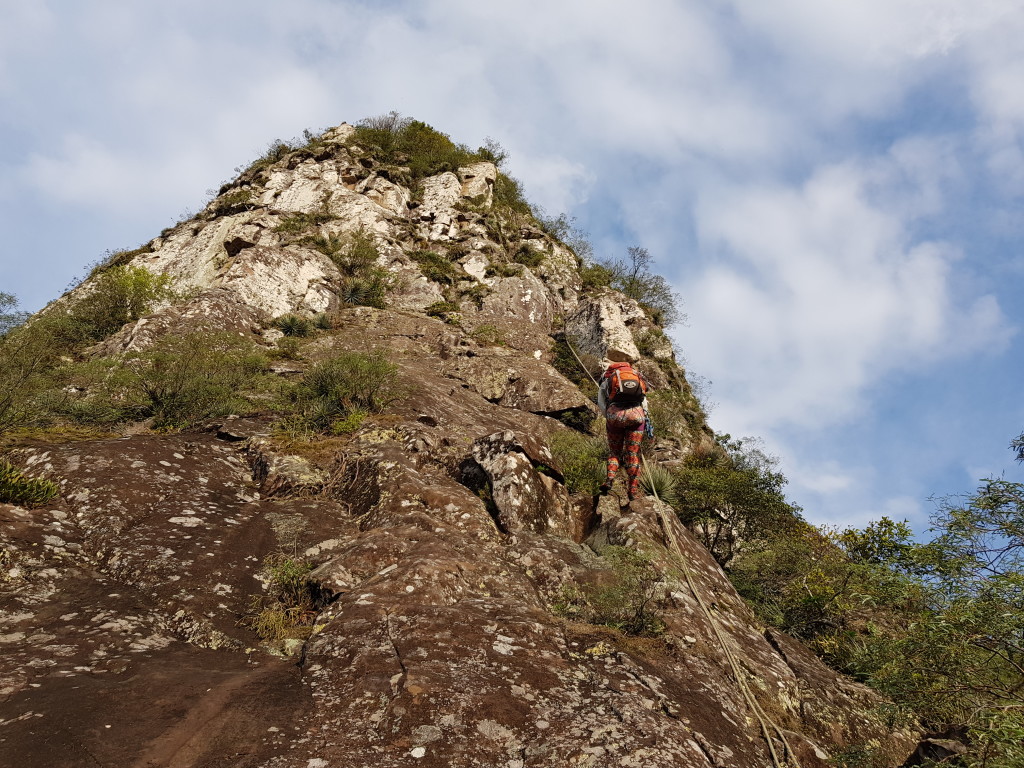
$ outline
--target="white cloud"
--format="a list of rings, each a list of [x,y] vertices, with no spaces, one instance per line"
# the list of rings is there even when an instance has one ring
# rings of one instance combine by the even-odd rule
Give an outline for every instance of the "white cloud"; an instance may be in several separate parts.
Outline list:
[[[869,194],[869,181],[877,178],[880,160],[863,169],[853,164],[823,167],[799,188],[775,185],[721,187],[702,196],[696,214],[701,248],[709,264],[687,287],[691,319],[704,331],[686,344],[699,370],[716,382],[716,395],[725,399],[719,415],[729,429],[760,434],[783,424],[817,429],[843,420],[861,408],[866,387],[887,373],[982,348],[997,349],[1009,339],[1009,328],[994,297],[987,295],[958,300],[953,289],[952,269],[961,254],[943,241],[912,242],[899,211],[879,208]]]
[[[472,145],[490,134],[505,145],[529,195],[554,213],[568,209],[616,256],[629,243],[645,244],[677,279],[692,323],[683,348],[697,371],[714,380],[715,426],[737,433],[777,434],[787,425],[805,435],[870,410],[891,375],[988,348],[998,352],[1011,332],[995,292],[1006,288],[985,283],[987,265],[971,247],[993,232],[977,222],[990,215],[1005,240],[1019,230],[1019,196],[1024,190],[1024,54],[1024,12],[1017,0],[802,0],[737,0],[717,7],[691,0],[650,0],[624,9],[610,0],[530,0],[500,4],[453,0],[379,3],[294,0],[286,11],[266,0],[158,4],[0,0],[0,92],[5,142],[0,142],[0,194],[21,204],[17,213],[5,202],[4,233],[24,230],[23,242],[38,249],[33,210],[104,222],[142,219],[142,212],[199,207],[203,192],[260,152],[270,140],[398,108]],[[878,480],[814,457],[793,483],[816,499],[873,507],[859,487]],[[37,258],[83,263],[94,255],[72,252],[81,238],[69,231],[68,242]],[[980,211],[971,185],[995,188],[1003,212]],[[784,455],[800,458],[798,439]]]

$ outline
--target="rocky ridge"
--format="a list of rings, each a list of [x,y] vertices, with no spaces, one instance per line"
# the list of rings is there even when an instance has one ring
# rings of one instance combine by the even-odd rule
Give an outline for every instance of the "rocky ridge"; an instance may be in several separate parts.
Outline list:
[[[413,181],[403,167],[384,164],[343,124],[310,144],[245,171],[202,211],[131,254],[127,263],[170,276],[184,297],[125,327],[95,348],[104,355],[143,349],[165,334],[214,327],[271,345],[280,334],[268,322],[281,315],[331,313],[336,328],[305,345],[307,365],[338,351],[384,349],[399,368],[407,396],[352,434],[304,452],[275,439],[272,414],[242,414],[192,432],[21,446],[7,455],[30,474],[58,480],[61,497],[38,510],[0,504],[0,764],[27,766],[231,766],[314,768],[349,766],[770,766],[772,745],[787,764],[824,768],[847,747],[872,744],[899,766],[917,743],[916,734],[889,726],[881,697],[829,669],[799,643],[758,623],[704,547],[653,497],[620,508],[616,498],[572,495],[548,442],[568,418],[593,412],[590,400],[554,367],[553,334],[564,333],[583,356],[636,356],[657,385],[686,391],[685,375],[642,307],[612,290],[585,290],[575,254],[527,217],[504,214],[493,194],[500,170],[484,161]],[[310,636],[272,654],[240,619],[266,587],[264,559],[283,551],[315,563],[312,577],[326,595]],[[618,579],[610,551],[643,552],[657,575],[655,594],[663,632],[642,638],[581,621],[557,607],[571,590]],[[339,289],[345,278],[330,257],[281,226],[297,216],[322,238],[370,234],[393,284],[387,309],[346,305]],[[676,460],[708,437],[696,413],[673,439],[658,440],[653,460]],[[442,254],[457,275],[448,281],[430,275],[414,255],[425,250]]]

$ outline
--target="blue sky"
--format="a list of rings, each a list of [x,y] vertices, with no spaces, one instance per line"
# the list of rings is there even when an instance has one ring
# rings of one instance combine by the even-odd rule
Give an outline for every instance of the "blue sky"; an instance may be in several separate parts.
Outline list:
[[[642,0],[629,6],[600,0],[530,0],[501,4],[448,0],[370,3],[323,0],[137,3],[126,0],[0,0],[0,286],[37,310],[108,249],[135,247],[206,201],[208,193],[275,140],[393,110],[417,117],[473,146],[492,136],[510,150],[510,171],[548,212],[574,215],[602,256],[620,257],[630,245],[646,246],[685,299],[690,324],[673,332],[690,371],[710,381],[711,423],[719,431],[762,437],[790,479],[790,494],[813,522],[856,526],[886,513],[925,528],[932,495],[969,491],[986,474],[1024,480],[1006,445],[1023,430],[1024,216],[1024,7],[1016,0],[718,0]]]

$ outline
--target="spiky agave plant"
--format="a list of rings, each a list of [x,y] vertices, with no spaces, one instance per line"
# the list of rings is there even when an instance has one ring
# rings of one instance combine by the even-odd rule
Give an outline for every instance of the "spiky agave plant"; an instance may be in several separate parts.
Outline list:
[[[352,278],[345,281],[341,287],[340,296],[342,302],[348,305],[365,305],[367,300],[370,296],[372,287],[366,280],[359,278]]]
[[[274,324],[285,336],[302,337],[310,336],[313,332],[313,324],[308,318],[293,314],[287,314],[275,319]]]
[[[8,462],[0,461],[0,502],[30,507],[37,506],[44,504],[59,494],[59,486],[51,480],[31,478],[25,475]]]
[[[640,486],[645,494],[654,496],[673,507],[678,507],[682,499],[676,476],[671,471],[656,463],[646,462],[640,478]]]

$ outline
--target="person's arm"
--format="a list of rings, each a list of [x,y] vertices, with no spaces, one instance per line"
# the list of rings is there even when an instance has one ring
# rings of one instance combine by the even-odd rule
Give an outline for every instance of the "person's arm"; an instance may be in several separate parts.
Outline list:
[[[606,385],[608,380],[604,380],[599,386],[597,401],[598,407],[602,415],[606,415],[607,402]]]

